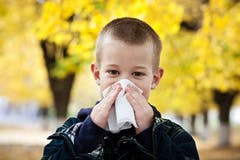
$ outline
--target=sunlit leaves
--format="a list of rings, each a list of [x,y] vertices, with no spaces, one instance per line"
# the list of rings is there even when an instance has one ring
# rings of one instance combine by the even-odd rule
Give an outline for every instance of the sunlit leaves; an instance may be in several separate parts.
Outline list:
[[[31,0],[23,1],[0,1],[0,42],[1,40],[0,51],[0,96],[5,96],[9,98],[11,102],[18,102],[32,100],[38,101],[40,106],[51,106],[51,97],[48,86],[47,79],[41,52],[38,46],[38,42],[33,34],[32,29],[36,19],[38,11],[35,5],[35,1]]]
[[[206,81],[201,81],[203,86],[203,87],[210,86],[213,88],[217,88],[223,91],[231,89],[240,89],[240,79],[238,78],[240,73],[238,67],[236,67],[240,65],[240,61],[239,57],[235,56],[240,50],[239,44],[240,40],[238,36],[237,36],[240,32],[240,26],[239,19],[240,15],[239,13],[240,5],[238,4],[233,5],[230,1],[221,0],[219,1],[211,1],[210,5],[205,7],[204,13],[204,17],[203,26],[199,32],[196,35],[193,41],[193,46],[195,54],[199,55],[197,63],[205,64],[204,71]]]
[[[184,31],[179,32],[178,34],[167,39],[167,43],[165,43],[165,49],[162,55],[162,64],[165,68],[166,73],[157,92],[161,100],[158,102],[168,106],[168,109],[176,111],[176,112],[185,114],[194,113],[201,110],[203,101],[211,98],[209,92],[213,89],[217,89],[222,91],[235,90],[240,90],[240,59],[239,55],[240,47],[240,39],[238,35],[240,34],[239,11],[240,7],[240,3],[233,4],[232,1],[220,0],[212,0],[208,5],[203,6],[203,16],[202,27],[196,32],[192,33],[188,33]]]
[[[173,1],[168,0],[152,1],[147,0],[143,1],[137,0],[131,1],[131,5],[129,5],[129,1],[122,1],[114,0],[108,1],[98,0],[80,1],[76,0],[64,1],[53,1],[49,0],[44,3],[42,7],[42,14],[36,25],[35,32],[39,40],[46,40],[57,45],[59,47],[67,47],[67,53],[72,56],[74,55],[78,62],[71,65],[71,60],[68,58],[59,57],[55,66],[51,71],[52,75],[61,78],[72,72],[79,70],[86,62],[90,62],[93,58],[94,47],[96,38],[102,27],[108,22],[114,18],[127,16],[136,17],[144,20],[151,24],[156,31],[160,34],[162,39],[169,35],[174,34],[178,32],[183,12],[182,8]],[[160,19],[162,22],[158,23]]]
[[[102,27],[109,21],[114,18],[119,17],[129,16],[136,17],[143,19],[150,23],[162,37],[176,33],[179,29],[179,24],[181,20],[183,11],[174,1],[167,0],[155,1],[151,1],[147,0],[143,1],[137,0],[132,1],[130,6],[128,1],[123,1],[119,2],[118,0],[104,1],[99,0],[91,1],[82,1],[72,0],[70,1],[48,1],[44,3],[41,18],[38,22],[36,29],[39,39],[47,39],[58,44],[70,44],[77,39],[79,43],[86,43],[85,37],[91,37],[92,46],[94,46],[94,40]],[[161,20],[161,23],[158,21]]]
[[[209,90],[213,88],[217,88],[224,91],[231,89],[240,88],[240,44],[240,3],[233,4],[232,1],[222,0],[211,0],[209,4],[202,6],[203,16],[199,15],[195,17],[183,15],[184,11],[183,7],[171,0],[139,0],[127,1],[111,0],[107,1],[101,0],[50,0],[46,1],[40,6],[41,10],[41,15],[35,1],[12,1],[8,4],[4,1],[0,1],[0,31],[0,54],[4,53],[8,56],[2,56],[1,67],[1,75],[5,75],[1,80],[1,93],[17,99],[34,97],[35,93],[31,94],[30,90],[37,86],[38,93],[42,103],[45,99],[49,103],[49,93],[46,93],[46,75],[39,51],[38,45],[34,39],[34,44],[29,44],[29,36],[32,41],[32,29],[38,40],[46,40],[55,44],[61,51],[61,48],[67,48],[68,57],[64,58],[60,53],[56,53],[57,61],[54,67],[51,71],[51,75],[60,78],[64,77],[69,73],[74,73],[82,70],[83,66],[88,64],[93,60],[96,37],[103,26],[108,22],[114,18],[127,16],[136,17],[144,20],[150,24],[158,33],[163,41],[163,51],[161,57],[161,65],[166,70],[158,88],[152,94],[150,100],[153,104],[156,104],[161,111],[173,110],[179,113],[187,114],[199,112],[201,110],[202,100],[209,96]],[[191,20],[196,18],[202,18],[202,27],[196,32],[187,32],[180,29],[180,24],[184,18],[186,20]],[[191,10],[192,14],[201,10]],[[37,62],[33,59],[41,60],[41,62]],[[30,74],[30,72],[34,72],[34,76]],[[19,72],[14,71],[17,67]],[[178,2],[184,0],[175,0]],[[10,83],[15,85],[6,85]],[[193,3],[189,0],[188,3]],[[34,27],[31,25],[35,23]]]

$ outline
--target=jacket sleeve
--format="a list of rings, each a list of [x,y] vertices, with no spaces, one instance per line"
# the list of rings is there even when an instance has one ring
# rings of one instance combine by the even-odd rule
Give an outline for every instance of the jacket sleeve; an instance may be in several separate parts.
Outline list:
[[[77,157],[80,159],[87,159],[88,155],[87,154],[77,155],[75,151],[74,150],[73,143],[74,137],[77,131],[81,128],[82,122],[78,121],[80,120],[76,118],[69,118],[62,126],[58,128],[54,134],[48,137],[48,139],[51,139],[51,142],[44,147],[43,155],[41,159],[42,160],[58,160],[63,159],[65,160],[70,159],[74,159]]]
[[[176,124],[168,120],[161,120],[160,124],[159,125],[155,125],[153,129],[153,146],[155,154],[157,154],[159,159],[164,160],[199,160],[199,157],[195,142],[191,135],[186,132],[183,128]]]
[[[101,142],[102,138],[103,139],[105,132],[105,130],[98,126],[91,120],[90,116],[88,116],[84,121],[81,127],[81,129],[76,135],[74,141],[74,148],[77,153],[87,153],[91,152],[98,147]]]

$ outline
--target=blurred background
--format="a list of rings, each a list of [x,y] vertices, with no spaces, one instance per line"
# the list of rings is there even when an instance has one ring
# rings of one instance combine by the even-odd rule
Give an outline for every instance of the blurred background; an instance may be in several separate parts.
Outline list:
[[[124,0],[30,0],[0,0],[0,160],[22,159],[27,160],[40,159],[42,154],[43,146],[49,142],[45,139],[68,117],[76,115],[80,108],[93,106],[99,98],[98,89],[90,73],[90,65],[94,60],[94,44],[98,33],[103,26],[113,18],[128,16],[139,18],[149,23],[160,36],[163,43],[163,49],[160,65],[166,70],[158,88],[153,91],[150,98],[150,102],[155,105],[162,114],[164,118],[168,118],[181,125],[195,137],[201,160],[240,160],[240,154],[240,58],[240,0],[134,0],[130,1]]]

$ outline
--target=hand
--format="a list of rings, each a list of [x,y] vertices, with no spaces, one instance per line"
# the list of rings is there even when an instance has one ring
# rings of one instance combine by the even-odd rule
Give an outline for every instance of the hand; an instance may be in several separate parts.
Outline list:
[[[138,128],[136,128],[136,134],[138,134],[140,133],[151,126],[153,122],[153,115],[154,115],[152,107],[150,106],[145,98],[135,87],[128,85],[126,89],[126,96],[129,102],[133,108],[135,115],[136,122],[138,126]]]
[[[91,118],[94,123],[100,127],[104,129],[106,128],[107,122],[110,112],[110,110],[116,99],[118,95],[121,90],[121,86],[118,84],[114,84],[111,88],[106,96],[95,106],[94,106],[90,115]]]

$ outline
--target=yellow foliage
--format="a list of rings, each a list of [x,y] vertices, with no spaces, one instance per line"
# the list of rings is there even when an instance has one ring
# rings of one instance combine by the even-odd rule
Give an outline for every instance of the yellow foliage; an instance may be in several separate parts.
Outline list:
[[[4,40],[0,49],[0,75],[0,96],[5,96],[9,98],[13,102],[19,102],[23,101],[32,100],[38,101],[41,106],[50,107],[52,103],[51,100],[51,95],[48,86],[46,72],[43,61],[41,52],[38,46],[39,45],[37,39],[33,36],[32,28],[37,16],[37,12],[35,6],[36,1],[32,0],[27,0],[25,1],[11,1],[0,3],[1,4],[0,8],[5,7],[6,14],[0,14],[0,19],[3,20],[2,24],[3,24],[1,33],[0,34],[0,39]]]
[[[66,74],[79,71],[87,64],[93,60],[95,40],[101,28],[108,22],[114,18],[127,16],[136,17],[146,21],[155,29],[160,36],[163,42],[163,52],[161,56],[161,65],[165,68],[165,73],[159,87],[153,91],[150,98],[150,102],[157,105],[160,111],[165,111],[172,110],[179,113],[188,114],[200,112],[202,107],[202,101],[209,97],[209,90],[213,88],[217,88],[224,91],[231,89],[240,89],[239,79],[240,75],[240,40],[240,3],[233,5],[232,1],[222,0],[211,0],[209,4],[203,7],[203,17],[202,26],[196,33],[188,33],[184,31],[180,31],[180,24],[182,20],[191,18],[191,16],[184,18],[184,8],[177,3],[182,0],[134,0],[130,2],[126,0],[111,0],[107,1],[101,0],[48,0],[42,5],[40,18],[34,6],[36,2],[32,0],[29,0],[25,3],[18,1],[11,1],[6,8],[0,6],[0,11],[7,11],[8,15],[1,18],[5,21],[0,21],[0,30],[4,29],[5,32],[0,32],[0,54],[4,52],[4,57],[1,54],[0,73],[5,76],[0,79],[1,88],[0,93],[8,96],[16,100],[31,98],[36,98],[44,105],[51,105],[51,100],[46,75],[42,60],[36,40],[32,36],[32,26],[35,22],[34,33],[39,40],[47,40],[54,43],[59,47],[67,46],[69,56],[66,60],[60,57],[52,72],[59,77],[64,77]],[[86,89],[91,88],[91,94],[95,88],[90,85],[82,86],[80,85],[89,80],[89,76],[80,78],[81,84],[77,84],[78,88]],[[84,96],[89,97],[87,94],[82,95],[74,88],[74,101]],[[14,14],[16,10],[20,10],[18,14]],[[5,43],[1,43],[3,38]]]
[[[240,68],[240,57],[239,34],[240,23],[239,22],[239,16],[240,3],[233,5],[226,1],[222,0],[220,1],[211,1],[210,5],[205,6],[202,27],[195,33],[188,33],[184,31],[179,32],[178,34],[167,38],[164,42],[164,49],[162,55],[162,65],[165,69],[165,74],[161,82],[160,87],[153,92],[151,99],[155,104],[156,101],[159,105],[160,110],[172,110],[179,113],[188,114],[200,112],[203,106],[202,103],[205,99],[209,99],[209,94],[203,94],[206,92],[211,92],[212,89],[216,88],[223,91],[234,89],[240,89]]]
[[[38,22],[36,28],[37,34],[39,39],[48,39],[58,44],[62,42],[64,44],[72,40],[69,35],[78,32],[81,39],[85,36],[90,36],[95,39],[100,29],[109,21],[114,18],[119,17],[128,16],[137,17],[145,20],[149,22],[158,32],[162,37],[173,34],[177,33],[179,29],[179,24],[181,20],[183,10],[174,1],[168,0],[149,1],[147,0],[143,1],[137,0],[132,1],[130,6],[128,1],[123,1],[119,2],[118,0],[104,1],[100,0],[96,1],[82,1],[72,0],[70,1],[48,1],[44,4],[41,18]],[[67,19],[73,15],[73,20],[69,20]],[[58,34],[62,34],[62,36],[57,36]],[[90,41],[93,43],[92,46],[94,45],[94,41]],[[64,38],[64,34],[66,34],[65,39]],[[158,21],[161,20],[161,23]]]
[[[209,73],[208,78],[212,79],[211,86],[218,88],[224,91],[231,89],[240,89],[239,79],[237,83],[230,83],[233,79],[232,75],[239,75],[239,73],[234,72],[234,68],[236,69],[239,64],[240,66],[240,61],[239,57],[234,56],[240,49],[239,44],[237,47],[236,43],[240,40],[236,35],[235,28],[240,28],[240,23],[236,21],[239,21],[237,17],[240,17],[238,10],[240,5],[232,6],[230,1],[221,0],[216,2],[212,0],[210,6],[206,9],[205,16],[208,21],[205,21],[204,26],[199,32],[199,34],[197,35],[207,37],[204,42],[209,44],[202,47],[203,52],[205,50],[207,54],[203,58],[207,65]],[[232,17],[236,17],[236,20],[234,19]],[[235,32],[235,36],[234,37],[233,32]],[[202,41],[197,42],[200,44]],[[198,52],[197,54],[203,54]]]

